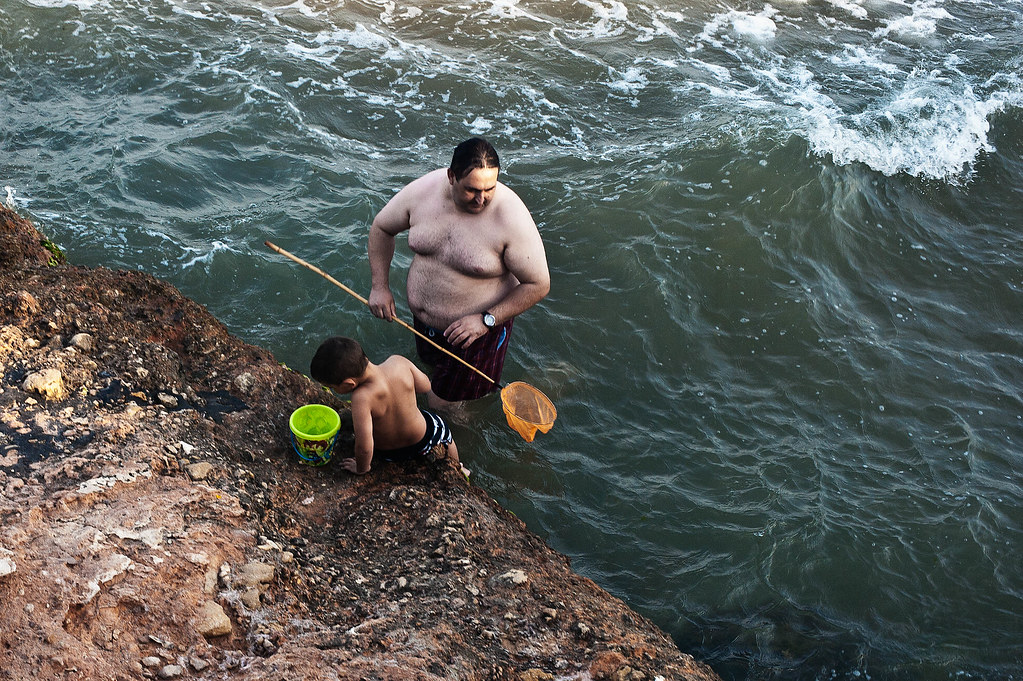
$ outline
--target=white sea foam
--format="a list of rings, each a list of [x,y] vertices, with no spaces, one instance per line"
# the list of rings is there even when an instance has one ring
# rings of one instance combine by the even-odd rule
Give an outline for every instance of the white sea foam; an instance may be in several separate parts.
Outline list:
[[[367,28],[359,23],[353,30],[341,29],[317,34],[312,45],[293,41],[289,41],[284,48],[288,53],[299,58],[313,61],[332,66],[344,52],[346,48],[352,48],[383,51],[383,56],[387,57],[393,44],[386,37]]]
[[[831,55],[828,60],[836,66],[842,69],[848,69],[852,67],[876,71],[887,75],[891,75],[901,72],[899,67],[885,60],[885,53],[878,48],[847,45],[842,53]]]
[[[937,23],[941,20],[954,18],[943,8],[938,6],[936,0],[926,0],[912,5],[912,13],[908,16],[885,21],[885,25],[873,33],[877,37],[888,37],[897,36],[909,38],[924,38],[934,34],[937,29]]]
[[[858,19],[866,19],[868,16],[868,12],[860,3],[855,0],[828,0],[829,3],[835,7],[843,10],[847,12]]]
[[[719,48],[724,47],[726,38],[731,41],[730,33],[737,37],[759,42],[769,41],[775,37],[777,30],[777,26],[774,19],[778,12],[772,5],[768,4],[757,14],[745,11],[732,10],[714,15],[705,24],[702,31],[697,37],[697,43],[706,43]]]
[[[612,91],[633,95],[637,93],[648,85],[649,80],[640,68],[636,67],[632,67],[627,69],[624,73],[618,74],[621,76],[616,80],[612,81],[609,86]]]
[[[990,125],[987,117],[1006,106],[1006,100],[998,95],[984,99],[977,96],[970,86],[963,86],[961,93],[948,88],[935,88],[933,82],[910,83],[884,104],[853,117],[846,117],[822,100],[805,112],[806,134],[813,151],[821,155],[830,155],[838,165],[860,162],[883,174],[892,175],[902,172],[912,175],[956,182],[968,176],[981,153],[994,150],[988,139]]]
[[[625,29],[628,16],[628,9],[625,4],[616,0],[608,0],[604,2],[597,2],[590,0],[578,0],[578,3],[590,8],[597,22],[582,31],[571,31],[570,33],[582,33],[594,38],[608,37],[621,35]]]
[[[93,9],[98,5],[102,4],[102,0],[26,0],[27,3],[33,6],[43,8],[52,8],[75,7],[83,11]]]
[[[490,5],[486,11],[486,14],[499,20],[510,19],[519,19],[526,18],[538,23],[545,24],[550,24],[550,21],[529,12],[520,7],[520,0],[492,0]]]
[[[407,19],[413,19],[423,15],[423,10],[417,7],[407,7],[399,14],[395,14],[395,3],[389,1],[385,6],[384,12],[381,13],[380,20],[386,24],[391,24],[398,20]]]
[[[185,247],[183,250],[185,254],[199,254],[184,262],[180,265],[180,269],[185,270],[190,268],[198,264],[208,265],[212,262],[218,252],[231,251],[235,250],[225,243],[219,240],[215,240],[206,248]]]
[[[759,13],[754,15],[746,12],[734,12],[731,21],[732,28],[737,35],[755,40],[766,41],[774,38],[777,31],[777,27],[773,19],[777,11],[769,4]]]

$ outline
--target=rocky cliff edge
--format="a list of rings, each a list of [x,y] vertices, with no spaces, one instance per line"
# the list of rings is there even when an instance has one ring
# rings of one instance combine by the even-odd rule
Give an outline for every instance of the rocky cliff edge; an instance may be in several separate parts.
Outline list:
[[[238,340],[202,307],[146,273],[74,267],[28,221],[0,206],[0,506],[0,679],[369,679],[406,680],[465,679],[717,680],[713,671],[678,650],[668,636],[589,580],[574,573],[565,557],[551,550],[518,520],[442,462],[381,465],[365,477],[350,477],[335,463],[319,468],[301,465],[293,454],[286,425],[292,410],[313,401],[331,405],[347,416],[347,405],[273,359],[271,353]],[[343,424],[341,446],[351,451],[351,422]]]

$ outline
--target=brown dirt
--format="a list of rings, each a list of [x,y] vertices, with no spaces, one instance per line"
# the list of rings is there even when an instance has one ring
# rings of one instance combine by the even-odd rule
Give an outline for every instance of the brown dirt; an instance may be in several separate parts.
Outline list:
[[[678,650],[668,636],[589,580],[574,573],[565,557],[551,550],[519,521],[443,462],[379,465],[367,477],[351,477],[335,464],[319,468],[299,465],[288,441],[286,418],[296,407],[313,401],[331,405],[343,413],[341,455],[352,450],[348,405],[277,362],[269,352],[239,341],[204,308],[147,274],[70,266],[46,247],[33,225],[0,207],[0,433],[0,678],[121,679],[154,678],[254,679],[607,679],[612,680],[717,679],[713,671]]]

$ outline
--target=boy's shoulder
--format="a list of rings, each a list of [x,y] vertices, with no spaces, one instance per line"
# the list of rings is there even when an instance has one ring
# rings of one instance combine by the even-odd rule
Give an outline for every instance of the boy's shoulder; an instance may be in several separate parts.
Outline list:
[[[396,354],[388,357],[381,365],[390,368],[407,368],[415,366],[413,362],[404,356]]]

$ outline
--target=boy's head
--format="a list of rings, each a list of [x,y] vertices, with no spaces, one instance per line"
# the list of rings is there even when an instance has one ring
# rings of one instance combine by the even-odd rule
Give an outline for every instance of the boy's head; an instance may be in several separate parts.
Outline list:
[[[337,336],[326,339],[318,348],[311,362],[310,372],[313,379],[339,392],[348,392],[355,388],[359,379],[365,371],[369,361],[360,344],[353,339]],[[344,386],[346,381],[351,382]]]

